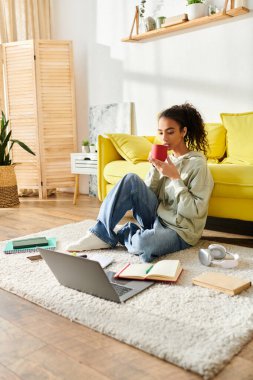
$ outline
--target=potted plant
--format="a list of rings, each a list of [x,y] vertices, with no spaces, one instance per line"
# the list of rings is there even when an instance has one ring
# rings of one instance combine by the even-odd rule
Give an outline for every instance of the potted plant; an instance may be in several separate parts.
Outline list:
[[[89,145],[89,141],[85,139],[82,141],[82,152],[84,153],[88,153],[90,152]]]
[[[188,18],[189,21],[195,19],[202,17],[204,17],[206,14],[206,6],[204,2],[204,0],[187,0],[187,7],[186,5]]]
[[[12,161],[11,154],[12,149],[14,144],[18,144],[22,148],[29,153],[35,155],[35,154],[27,145],[20,141],[15,139],[11,138],[12,131],[8,130],[8,126],[9,122],[6,118],[4,113],[2,112],[1,126],[0,131],[0,206],[1,208],[17,206],[19,202],[16,177],[14,169],[15,165]]]
[[[96,152],[96,148],[95,144],[90,144],[89,147],[91,153],[95,153]]]

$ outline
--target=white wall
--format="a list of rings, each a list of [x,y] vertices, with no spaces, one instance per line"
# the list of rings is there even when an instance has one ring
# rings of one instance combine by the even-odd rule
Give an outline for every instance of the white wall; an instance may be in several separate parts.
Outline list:
[[[136,115],[136,134],[153,134],[156,128],[156,115],[161,109],[187,101],[191,102],[201,111],[205,120],[210,122],[219,121],[219,112],[240,112],[253,111],[253,13],[227,21],[215,23],[207,26],[176,33],[165,38],[143,43],[121,43],[120,39],[128,35],[131,27],[136,1],[132,0],[51,0],[52,38],[73,40],[76,84],[78,138],[80,147],[83,138],[88,136],[88,106],[123,101],[131,101],[135,103]],[[170,15],[184,13],[185,0],[148,0],[146,15]],[[87,192],[87,178],[81,178],[81,192]],[[253,10],[253,0],[248,0],[247,6]],[[215,4],[220,7],[224,1],[216,0]]]

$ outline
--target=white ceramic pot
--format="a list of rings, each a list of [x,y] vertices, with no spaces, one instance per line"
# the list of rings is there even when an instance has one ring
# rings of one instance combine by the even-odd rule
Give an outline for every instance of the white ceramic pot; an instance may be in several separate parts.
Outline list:
[[[82,152],[85,153],[89,153],[90,151],[90,150],[89,146],[82,146]]]
[[[96,146],[94,145],[95,146],[90,145],[89,147],[90,151],[90,153],[95,153],[96,151]]]
[[[188,18],[189,21],[192,20],[206,16],[206,5],[202,3],[197,3],[195,4],[191,4],[186,7]]]

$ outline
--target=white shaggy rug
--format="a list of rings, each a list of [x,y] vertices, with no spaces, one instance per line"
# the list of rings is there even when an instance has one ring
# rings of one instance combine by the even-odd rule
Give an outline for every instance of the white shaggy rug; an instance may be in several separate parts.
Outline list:
[[[40,305],[54,312],[147,352],[160,358],[201,375],[206,379],[210,379],[222,369],[232,358],[253,336],[253,287],[237,296],[232,297],[210,290],[191,285],[191,278],[207,270],[220,271],[253,281],[253,249],[225,245],[233,252],[240,254],[241,260],[238,268],[234,270],[226,270],[203,267],[198,261],[197,251],[200,246],[208,247],[208,242],[201,241],[197,247],[166,256],[168,258],[179,259],[182,263],[184,270],[177,284],[171,285],[158,283],[123,304],[118,304],[101,299],[61,286],[43,261],[32,262],[26,259],[27,253],[6,255],[2,251],[5,244],[1,242],[0,249],[0,287]],[[80,238],[91,224],[95,223],[91,221],[84,221],[41,232],[31,236],[38,236],[57,237],[58,241],[57,249],[64,250],[66,243]],[[108,269],[117,270],[126,262],[139,262],[138,258],[128,254],[124,248],[120,247],[102,252],[115,260]]]

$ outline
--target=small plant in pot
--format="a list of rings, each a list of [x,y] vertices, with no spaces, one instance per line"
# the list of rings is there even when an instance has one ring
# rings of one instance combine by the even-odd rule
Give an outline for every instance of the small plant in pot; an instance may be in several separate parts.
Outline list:
[[[96,152],[96,148],[95,144],[90,144],[89,148],[91,153],[95,153]]]
[[[26,144],[18,140],[11,138],[12,130],[8,130],[8,126],[9,122],[6,118],[4,113],[2,111],[2,115],[0,131],[0,208],[12,207],[19,204],[19,200],[18,196],[16,176],[14,171],[15,163],[12,162],[11,152],[13,148],[14,144],[18,144],[24,150],[33,155],[35,154]]]
[[[89,153],[90,151],[89,145],[89,141],[85,139],[82,141],[82,152],[85,153]]]
[[[189,21],[192,20],[202,17],[206,16],[206,5],[204,1],[205,0],[187,0],[187,6],[186,6],[188,18]]]

